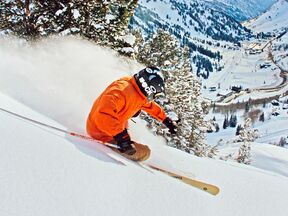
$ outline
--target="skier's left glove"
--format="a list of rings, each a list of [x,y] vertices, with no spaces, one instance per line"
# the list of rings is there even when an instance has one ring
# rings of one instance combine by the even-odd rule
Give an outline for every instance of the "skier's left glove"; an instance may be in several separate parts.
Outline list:
[[[172,134],[176,134],[177,132],[177,126],[175,122],[171,119],[168,117],[166,117],[163,122],[164,125],[168,128],[170,133]]]

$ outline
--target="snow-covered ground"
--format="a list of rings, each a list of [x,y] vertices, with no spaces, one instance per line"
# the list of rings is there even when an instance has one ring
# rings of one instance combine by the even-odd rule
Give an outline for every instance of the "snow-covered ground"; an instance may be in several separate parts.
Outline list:
[[[222,64],[223,68],[220,72],[216,72],[210,73],[209,79],[203,80],[203,84],[207,88],[203,90],[203,95],[208,98],[215,99],[217,94],[225,95],[231,92],[231,86],[241,86],[245,89],[269,88],[278,86],[283,82],[283,78],[280,75],[281,69],[287,70],[288,68],[287,45],[288,47],[287,33],[279,39],[275,38],[279,36],[287,30],[288,10],[288,0],[279,0],[266,12],[258,17],[243,24],[257,33],[262,32],[274,32],[276,36],[273,38],[267,39],[252,39],[248,41],[244,41],[239,49],[235,50],[223,49],[219,50],[223,56]],[[277,89],[280,91],[268,92],[263,91],[246,94],[231,102],[235,103],[247,100],[250,98],[270,97],[274,95],[279,95],[282,93],[287,91],[287,89]],[[210,92],[210,87],[216,87],[217,91],[213,92]],[[270,57],[270,51],[277,64],[274,63]],[[272,44],[272,49],[269,45],[270,39]]]
[[[278,40],[273,43],[273,45],[272,52],[275,60],[283,70],[288,71],[288,33],[287,33],[281,37],[282,38]]]
[[[288,129],[287,125],[288,119],[287,104],[280,103],[280,106],[274,106],[270,103],[267,103],[264,109],[262,104],[254,107],[250,108],[250,111],[257,110],[259,111],[258,115],[253,123],[253,128],[259,130],[260,137],[256,140],[258,143],[269,144],[278,144],[282,137],[287,139]],[[211,111],[208,116],[209,119],[215,117],[216,121],[220,127],[220,131],[217,133],[207,134],[207,142],[211,145],[216,145],[220,142],[221,143],[226,143],[230,141],[235,138],[236,131],[236,127],[232,128],[228,127],[227,129],[223,129],[223,125],[225,114],[220,113],[214,113]],[[237,111],[226,114],[230,119],[230,115],[233,114],[237,116],[237,124],[244,126],[244,119],[248,117],[244,110],[239,110]],[[265,118],[264,122],[259,121],[259,116],[263,111]],[[277,117],[271,114],[276,112],[280,114]]]
[[[276,2],[278,0],[204,0],[210,2],[211,2],[212,6],[214,4],[219,5],[219,7],[227,7],[227,13],[235,16],[235,12],[238,12],[237,15],[242,17],[242,16],[246,18],[252,18],[262,13],[269,8],[272,4]],[[229,11],[231,11],[234,13],[229,13]]]
[[[216,197],[184,184],[177,180],[155,171],[151,172],[131,162],[124,166],[112,160],[100,151],[101,145],[93,142],[73,138],[58,132],[32,124],[0,111],[0,129],[1,133],[0,146],[0,216],[57,215],[132,215],[207,215],[235,216],[239,215],[286,216],[288,209],[286,196],[288,192],[287,180],[288,154],[287,149],[265,144],[253,147],[254,167],[235,163],[197,157],[166,146],[162,139],[153,135],[146,129],[143,121],[139,119],[130,125],[132,135],[135,140],[148,144],[152,150],[150,162],[217,185],[221,188],[220,194]],[[84,133],[85,119],[94,99],[107,84],[120,76],[132,73],[143,67],[135,62],[119,57],[112,51],[98,47],[89,42],[73,38],[56,38],[34,44],[28,44],[15,39],[0,39],[0,107],[58,127]]]
[[[255,32],[267,32],[278,31],[284,28],[287,28],[288,24],[288,12],[287,14],[288,8],[288,1],[286,0],[279,0],[265,13],[256,18],[251,20],[247,22],[245,22],[245,24],[248,28],[252,28]]]
[[[282,81],[282,78],[279,77],[280,71],[268,58],[268,50],[264,50],[263,52],[255,54],[249,54],[250,50],[247,50],[247,48],[250,44],[254,44],[254,42],[246,42],[243,47],[236,50],[222,50],[221,54],[223,55],[223,63],[224,68],[220,72],[216,72],[210,73],[209,79],[205,80],[201,80],[206,87],[206,89],[203,89],[203,95],[208,98],[215,99],[218,93],[223,94],[231,92],[231,86],[240,86],[244,89],[248,88],[251,89],[263,87],[267,88],[279,85]],[[216,87],[217,91],[213,92],[210,91],[210,87]],[[261,65],[266,64],[270,65],[266,68],[261,68]],[[264,46],[264,42],[262,46]]]

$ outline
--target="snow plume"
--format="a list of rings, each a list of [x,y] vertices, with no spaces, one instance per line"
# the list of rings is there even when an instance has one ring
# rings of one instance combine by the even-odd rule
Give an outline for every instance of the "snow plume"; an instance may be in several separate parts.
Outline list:
[[[55,120],[71,129],[83,132],[85,128],[85,121],[91,105],[100,92],[112,81],[124,75],[132,74],[138,71],[142,66],[133,61],[124,58],[120,58],[117,54],[109,49],[97,46],[90,42],[74,37],[58,37],[56,38],[49,38],[38,42],[30,43],[14,38],[0,38],[0,91],[11,96],[21,102]],[[43,101],[50,101],[44,104]]]

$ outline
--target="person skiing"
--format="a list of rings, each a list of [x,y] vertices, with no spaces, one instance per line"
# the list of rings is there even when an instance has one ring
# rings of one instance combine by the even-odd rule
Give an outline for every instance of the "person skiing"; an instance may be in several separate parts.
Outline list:
[[[142,110],[167,126],[171,134],[176,134],[177,130],[176,123],[166,116],[164,111],[154,100],[158,95],[165,94],[164,76],[158,67],[147,67],[132,76],[126,76],[119,79],[110,84],[101,94],[94,103],[88,117],[86,127],[87,133],[93,138],[104,142],[117,144],[119,148],[117,151],[133,160],[144,160],[148,158],[150,154],[150,149],[146,146],[133,141],[132,141],[128,132],[128,120],[139,115]]]

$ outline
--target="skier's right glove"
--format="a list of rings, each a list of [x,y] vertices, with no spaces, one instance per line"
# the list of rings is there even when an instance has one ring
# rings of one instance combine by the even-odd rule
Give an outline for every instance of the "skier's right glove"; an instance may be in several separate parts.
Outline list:
[[[127,129],[126,129],[124,130],[118,134],[114,136],[115,141],[116,139],[117,145],[120,147],[119,150],[122,154],[123,153],[130,155],[132,155],[136,153],[136,150],[132,147],[133,141],[131,141],[131,139],[127,131]]]
[[[168,117],[166,117],[163,122],[164,125],[168,128],[170,133],[172,134],[176,134],[177,132],[177,128],[176,124],[173,120]]]

